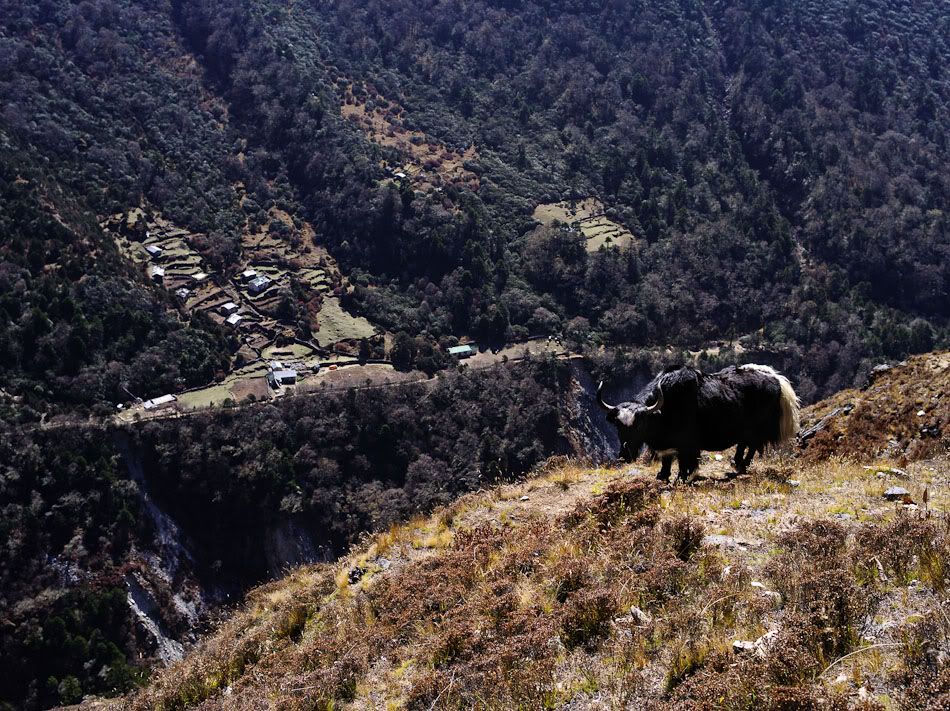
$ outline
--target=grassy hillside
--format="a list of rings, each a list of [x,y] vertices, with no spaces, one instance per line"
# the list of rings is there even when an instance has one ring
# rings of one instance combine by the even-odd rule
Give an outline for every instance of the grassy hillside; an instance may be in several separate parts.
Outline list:
[[[934,390],[939,433],[927,457],[906,464],[864,453],[777,455],[756,464],[750,475],[729,480],[725,463],[710,455],[695,486],[660,487],[648,467],[593,468],[567,460],[553,459],[522,482],[464,496],[429,517],[419,517],[371,538],[334,564],[300,568],[284,579],[254,590],[243,607],[183,662],[158,675],[148,687],[119,705],[140,709],[285,708],[795,708],[943,708],[950,700],[947,594],[950,551],[947,388]],[[945,353],[913,360],[906,367],[880,375],[872,393],[890,393],[895,408],[950,372]],[[878,424],[900,422],[878,400]],[[809,422],[825,414],[831,402],[806,412]],[[884,495],[893,485],[908,490],[891,502]],[[925,453],[918,449],[903,453],[910,460]]]

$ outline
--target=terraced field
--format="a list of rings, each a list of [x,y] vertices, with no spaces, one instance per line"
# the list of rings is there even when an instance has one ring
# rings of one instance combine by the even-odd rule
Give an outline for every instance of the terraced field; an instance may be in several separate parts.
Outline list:
[[[369,338],[376,334],[376,330],[371,323],[362,317],[352,315],[343,309],[338,298],[325,298],[319,315],[320,327],[316,334],[316,340],[320,346],[327,347],[341,340]]]
[[[603,204],[595,198],[588,198],[581,201],[565,201],[538,205],[533,214],[534,219],[546,226],[551,226],[557,223],[579,230],[587,239],[586,246],[587,252],[595,252],[602,248],[615,248],[626,249],[633,245],[635,241],[633,234],[619,223],[615,222],[606,216]]]
[[[395,178],[410,181],[414,189],[426,192],[439,190],[448,185],[464,186],[476,192],[479,187],[479,177],[465,167],[466,162],[478,160],[478,155],[473,145],[461,150],[455,150],[421,132],[407,129],[403,124],[405,110],[394,102],[376,94],[371,94],[367,88],[350,85],[342,93],[341,114],[362,130],[369,140],[379,145],[396,149],[406,156],[406,161],[401,165],[389,166]]]

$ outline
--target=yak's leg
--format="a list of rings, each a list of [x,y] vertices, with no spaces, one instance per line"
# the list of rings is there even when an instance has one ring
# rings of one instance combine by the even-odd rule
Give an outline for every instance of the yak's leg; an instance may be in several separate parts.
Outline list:
[[[679,451],[677,455],[679,468],[679,479],[685,483],[698,467],[699,461],[699,453],[692,451],[687,452]]]
[[[746,465],[744,460],[746,445],[739,443],[737,446],[733,462],[737,473],[744,473]]]
[[[672,455],[666,455],[661,457],[661,468],[657,476],[658,481],[669,481],[671,474],[671,469],[673,457]]]
[[[749,446],[748,450],[744,460],[742,464],[742,471],[745,471],[751,463],[757,451],[755,447]],[[761,446],[758,450],[761,451]]]

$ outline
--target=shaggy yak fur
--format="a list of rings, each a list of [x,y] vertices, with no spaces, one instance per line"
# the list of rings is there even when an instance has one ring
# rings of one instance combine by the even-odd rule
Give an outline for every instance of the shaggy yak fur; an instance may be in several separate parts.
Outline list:
[[[799,427],[799,401],[788,379],[768,366],[749,364],[727,368],[712,374],[705,374],[693,368],[668,369],[652,380],[633,401],[611,405],[603,400],[601,382],[597,390],[598,402],[607,412],[607,419],[616,426],[621,443],[620,456],[628,462],[635,460],[644,444],[663,462],[658,478],[665,481],[670,477],[673,456],[677,456],[680,480],[686,480],[697,470],[701,450],[720,451],[736,445],[735,465],[738,472],[744,472],[757,452],[761,454],[767,446],[779,444],[795,436]]]

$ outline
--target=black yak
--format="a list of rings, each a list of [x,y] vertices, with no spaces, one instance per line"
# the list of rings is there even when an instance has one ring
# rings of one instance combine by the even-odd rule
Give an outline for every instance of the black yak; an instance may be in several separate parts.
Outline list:
[[[645,444],[663,461],[658,479],[669,480],[673,456],[677,456],[680,479],[686,481],[697,468],[701,450],[720,451],[736,445],[734,464],[738,472],[744,472],[757,452],[761,454],[766,446],[778,444],[792,438],[799,429],[799,401],[788,379],[768,366],[748,364],[707,374],[690,367],[666,370],[651,381],[633,401],[612,405],[604,401],[602,394],[603,382],[599,384],[597,392],[598,404],[607,411],[607,419],[616,426],[621,442],[620,456],[629,462],[635,459]]]

